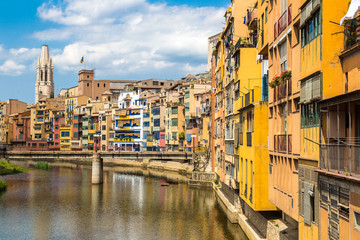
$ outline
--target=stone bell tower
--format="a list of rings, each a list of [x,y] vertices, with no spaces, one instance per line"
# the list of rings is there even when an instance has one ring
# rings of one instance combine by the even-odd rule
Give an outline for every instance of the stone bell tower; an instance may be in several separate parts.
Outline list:
[[[53,65],[52,58],[49,57],[49,50],[47,45],[43,45],[41,55],[39,59],[38,57],[37,64],[37,71],[35,89],[35,103],[38,103],[39,100],[44,97],[49,97],[54,96],[54,92],[53,71]]]

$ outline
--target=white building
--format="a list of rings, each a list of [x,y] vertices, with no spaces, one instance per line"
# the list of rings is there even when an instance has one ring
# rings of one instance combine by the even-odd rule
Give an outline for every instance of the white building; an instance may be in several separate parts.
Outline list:
[[[115,121],[114,126],[115,134],[114,141],[115,151],[140,151],[144,146],[143,116],[144,112],[144,108],[146,108],[146,99],[140,99],[140,93],[133,91],[119,93],[118,103],[119,109],[120,110],[116,110],[114,119]]]

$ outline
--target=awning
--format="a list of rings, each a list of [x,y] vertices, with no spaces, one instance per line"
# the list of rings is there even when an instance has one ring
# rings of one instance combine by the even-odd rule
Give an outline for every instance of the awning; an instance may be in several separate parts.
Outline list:
[[[347,13],[340,21],[340,25],[344,25],[342,24],[347,20],[354,19],[360,12],[360,0],[351,0],[351,4],[350,5]]]

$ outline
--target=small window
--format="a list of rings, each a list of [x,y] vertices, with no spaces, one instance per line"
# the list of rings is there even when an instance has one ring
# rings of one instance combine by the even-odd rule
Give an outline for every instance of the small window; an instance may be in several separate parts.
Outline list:
[[[105,89],[106,85],[104,82],[104,87]]]
[[[89,87],[89,83],[87,83],[87,87]]]
[[[100,87],[100,84],[98,82],[97,86]]]
[[[354,213],[354,228],[359,231],[360,231],[360,213],[356,211],[352,212]]]
[[[106,140],[106,135],[102,135],[102,140]]]
[[[87,75],[87,78],[89,78],[89,75]]]

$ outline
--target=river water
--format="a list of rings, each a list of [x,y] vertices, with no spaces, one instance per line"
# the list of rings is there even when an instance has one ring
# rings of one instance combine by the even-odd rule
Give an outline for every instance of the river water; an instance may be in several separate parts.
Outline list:
[[[176,182],[177,178],[173,179],[168,187],[160,186],[167,179],[108,170],[104,172],[104,185],[91,185],[91,170],[80,167],[76,168],[53,167],[50,171],[32,170],[27,173],[0,177],[8,183],[8,190],[0,194],[0,239],[112,239],[154,239],[158,240],[181,239],[247,239],[239,225],[230,223],[221,209],[212,190],[205,188],[197,188],[189,187],[186,183]]]

